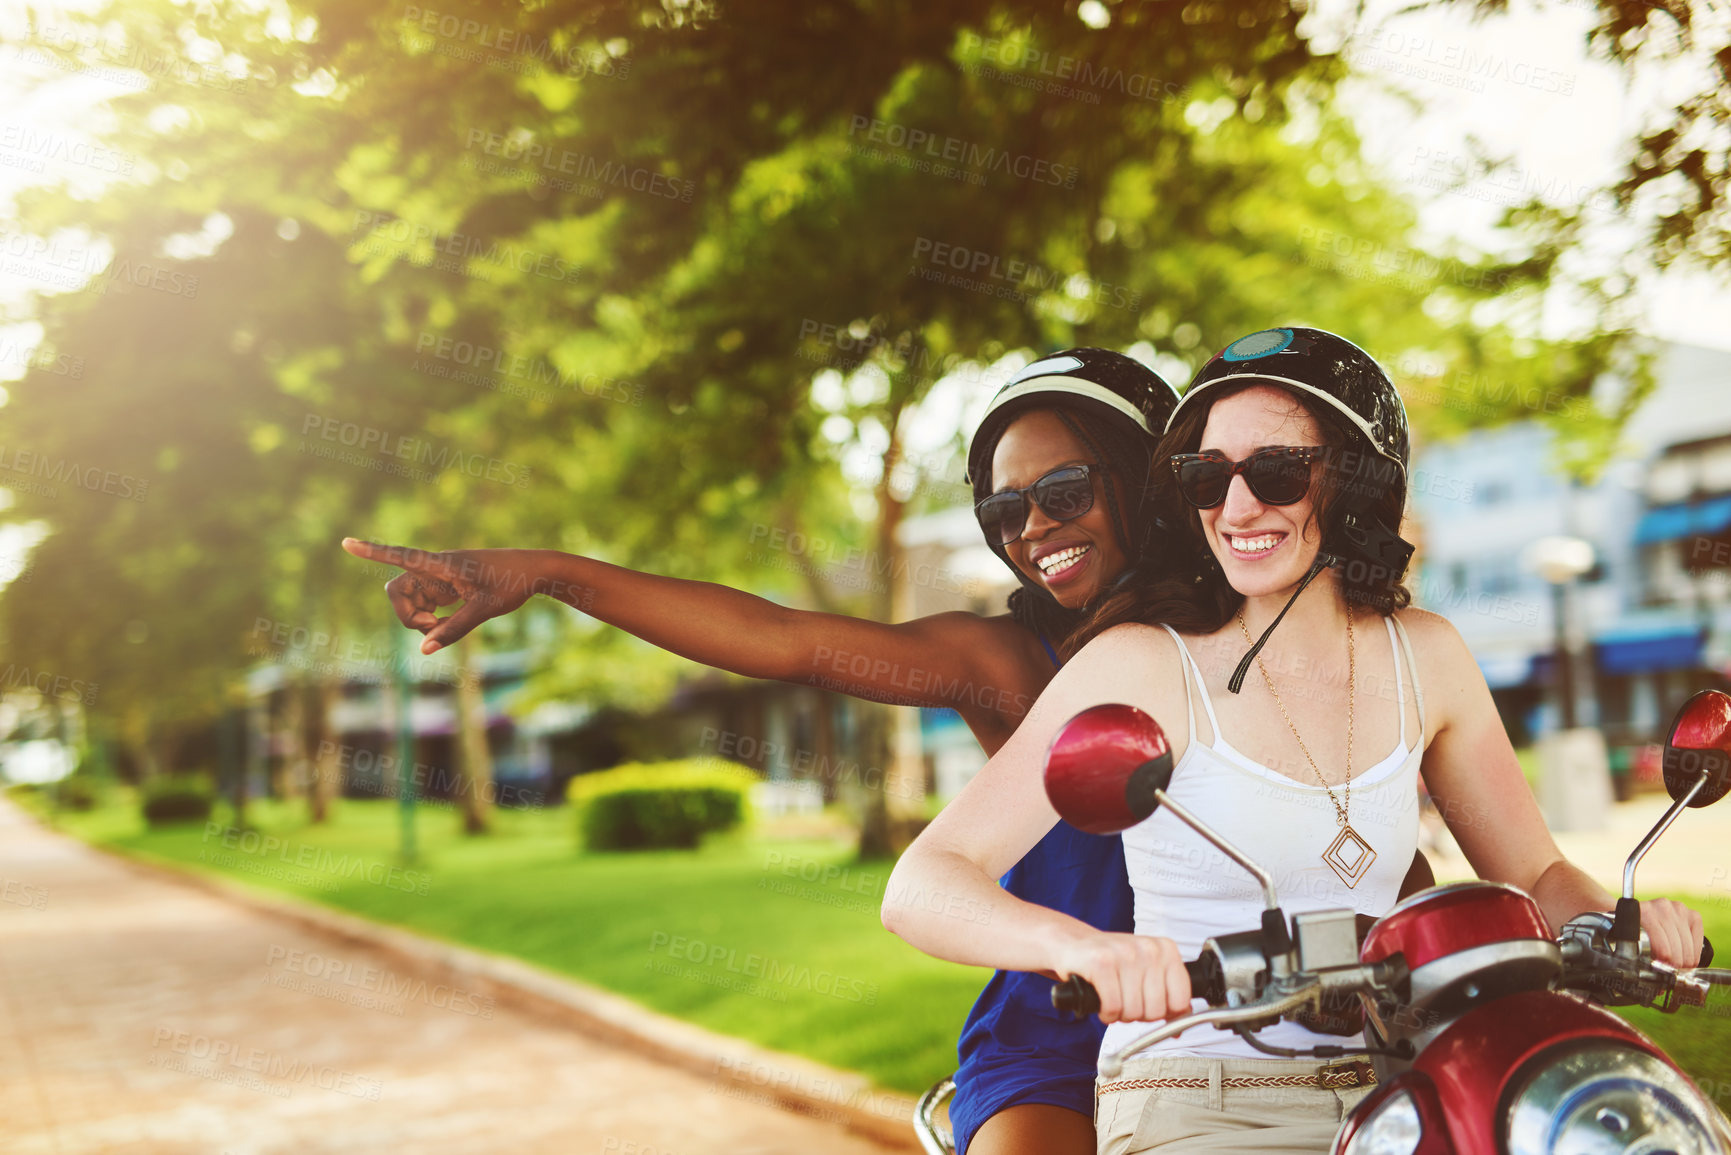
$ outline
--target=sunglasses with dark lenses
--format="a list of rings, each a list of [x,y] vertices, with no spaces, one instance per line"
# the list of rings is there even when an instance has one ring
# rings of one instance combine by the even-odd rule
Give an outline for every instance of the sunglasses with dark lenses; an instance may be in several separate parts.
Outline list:
[[[1072,465],[1053,470],[1025,488],[994,493],[976,504],[976,515],[988,539],[1005,545],[1019,537],[1026,525],[1030,498],[1047,517],[1059,522],[1072,520],[1089,512],[1094,502],[1092,471],[1097,467],[1086,465]]]
[[[1235,462],[1216,452],[1176,454],[1170,458],[1176,477],[1178,491],[1187,502],[1200,509],[1214,509],[1225,501],[1232,477],[1243,474],[1251,493],[1263,504],[1281,506],[1295,504],[1308,493],[1311,482],[1310,464],[1324,455],[1325,448],[1318,447],[1269,447],[1256,451],[1241,461]]]

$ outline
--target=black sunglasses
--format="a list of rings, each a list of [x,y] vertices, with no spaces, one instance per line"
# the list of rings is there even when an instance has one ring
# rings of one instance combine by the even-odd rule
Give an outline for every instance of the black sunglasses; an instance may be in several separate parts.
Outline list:
[[[1029,498],[1049,518],[1061,522],[1072,520],[1089,512],[1094,502],[1093,471],[1102,466],[1072,465],[1058,468],[1044,475],[1026,488],[1005,490],[991,495],[976,504],[976,515],[987,538],[1001,544],[1007,544],[1019,537],[1026,526]]]
[[[1170,458],[1176,477],[1179,493],[1190,504],[1200,509],[1215,508],[1224,502],[1233,476],[1243,474],[1251,493],[1264,504],[1278,506],[1291,505],[1301,500],[1309,490],[1311,482],[1310,464],[1325,454],[1325,447],[1269,447],[1257,451],[1237,463],[1216,452],[1176,454]]]

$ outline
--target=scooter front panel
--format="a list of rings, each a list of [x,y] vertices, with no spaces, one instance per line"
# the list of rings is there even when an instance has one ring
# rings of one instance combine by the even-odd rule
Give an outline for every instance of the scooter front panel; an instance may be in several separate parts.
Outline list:
[[[1521,940],[1553,941],[1549,927],[1538,905],[1520,889],[1502,884],[1477,881],[1430,888],[1406,899],[1373,926],[1360,948],[1360,960],[1367,963],[1380,961],[1396,953],[1404,953],[1408,966],[1414,970],[1450,955],[1486,945]]]

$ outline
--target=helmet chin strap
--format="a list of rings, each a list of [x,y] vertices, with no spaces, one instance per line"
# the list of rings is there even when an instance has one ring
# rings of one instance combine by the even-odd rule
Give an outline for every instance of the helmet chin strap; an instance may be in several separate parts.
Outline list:
[[[1271,634],[1302,593],[1325,568],[1340,564],[1342,559],[1330,554],[1320,552],[1310,569],[1286,604],[1242,659],[1229,681],[1228,688],[1231,693],[1239,693],[1249,668],[1265,645]]]

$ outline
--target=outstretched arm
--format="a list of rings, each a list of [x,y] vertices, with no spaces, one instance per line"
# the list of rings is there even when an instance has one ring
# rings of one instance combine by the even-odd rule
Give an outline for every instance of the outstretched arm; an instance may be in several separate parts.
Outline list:
[[[483,621],[517,610],[534,593],[547,595],[685,658],[742,675],[815,685],[859,697],[910,705],[955,707],[972,726],[995,724],[1006,732],[1027,712],[1045,679],[1039,664],[1028,661],[1038,643],[1016,626],[966,613],[940,614],[893,626],[839,615],[789,609],[746,592],[713,583],[663,577],[557,551],[497,549],[432,552],[346,539],[342,546],[355,556],[404,568],[385,588],[401,622],[424,633],[423,654],[459,640]],[[458,601],[462,607],[442,619],[435,611]]]

